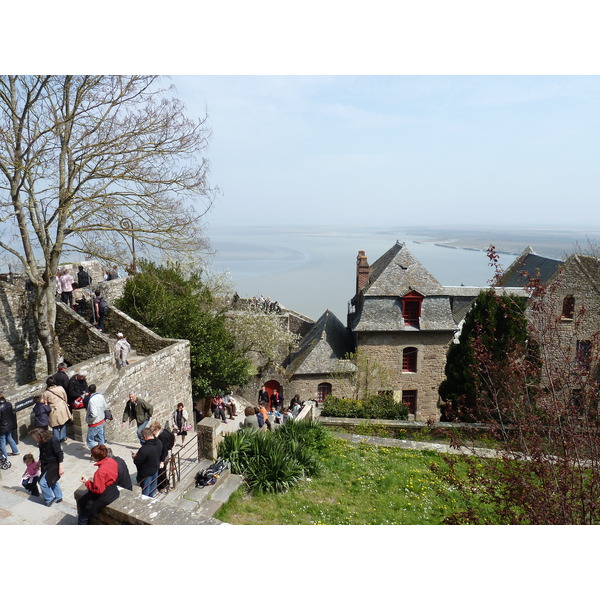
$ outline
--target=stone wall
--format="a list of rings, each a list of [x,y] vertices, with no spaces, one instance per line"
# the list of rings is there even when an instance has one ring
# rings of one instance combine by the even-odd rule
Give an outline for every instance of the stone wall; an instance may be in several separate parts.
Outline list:
[[[24,278],[18,275],[0,277],[0,391],[11,388],[15,385],[19,386],[24,385],[36,380],[36,373],[45,371],[46,361],[44,352],[37,338],[31,310],[34,300],[34,294]]]
[[[16,411],[17,431],[19,437],[25,437],[33,426],[32,409],[34,397],[42,394],[46,388],[45,379],[24,386],[14,387],[3,392],[7,400],[12,403],[14,409],[23,408]],[[66,371],[70,378],[77,372],[85,369],[88,373],[87,382],[98,384],[112,377],[115,371],[114,361],[111,355],[104,354],[72,366]],[[68,436],[73,437],[72,427],[69,427]]]
[[[185,340],[177,340],[161,350],[143,358],[143,359],[120,370],[105,391],[105,397],[114,417],[113,421],[107,423],[105,427],[107,438],[114,442],[138,444],[135,425],[122,427],[122,416],[130,392],[134,392],[139,397],[151,403],[154,408],[152,419],[160,421],[163,426],[170,424],[171,415],[178,403],[182,401],[192,421],[193,413],[190,365],[189,342]]]
[[[57,302],[56,319],[56,332],[65,362],[70,365],[80,363],[102,354],[110,353],[113,349],[110,339],[78,314],[61,302]]]
[[[453,336],[453,332],[438,332],[416,331],[414,332],[382,333],[360,333],[357,344],[369,359],[380,364],[387,370],[389,382],[383,386],[381,391],[388,390],[393,392],[396,399],[401,402],[403,390],[417,390],[417,410],[414,419],[422,421],[439,421],[438,396],[438,388],[444,377],[447,352]],[[417,348],[417,368],[415,373],[402,372],[403,350],[408,347]]]

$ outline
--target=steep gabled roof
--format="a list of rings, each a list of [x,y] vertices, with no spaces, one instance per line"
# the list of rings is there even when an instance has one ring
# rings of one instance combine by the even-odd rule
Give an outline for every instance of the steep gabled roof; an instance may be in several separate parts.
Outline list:
[[[351,362],[343,363],[338,362],[345,357],[345,355],[354,350],[351,336],[347,329],[337,317],[328,309],[317,321],[308,333],[303,337],[298,352],[293,355],[289,366],[286,371],[288,377],[293,375],[326,374],[337,372],[346,372],[355,370],[355,366]]]
[[[412,291],[418,292],[424,296],[443,295],[444,291],[441,285],[409,251],[404,243],[398,242],[371,265],[369,282],[363,290],[364,296],[403,296]]]
[[[505,271],[499,283],[505,287],[512,287],[527,286],[529,282],[530,278],[539,279],[542,285],[546,284],[550,279],[556,275],[561,265],[564,264],[561,260],[544,257],[539,255],[534,252],[533,248],[529,245],[521,254]]]

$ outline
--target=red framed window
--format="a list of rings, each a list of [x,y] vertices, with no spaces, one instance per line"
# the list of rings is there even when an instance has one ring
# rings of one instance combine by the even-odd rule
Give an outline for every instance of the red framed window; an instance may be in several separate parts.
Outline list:
[[[415,415],[417,408],[417,390],[402,390],[402,402],[408,406],[409,413]]]
[[[322,383],[318,385],[317,399],[319,403],[324,402],[325,398],[332,394],[332,385],[329,383]]]
[[[562,311],[561,318],[566,319],[573,319],[574,314],[575,302],[575,298],[569,294],[564,298]]]
[[[422,295],[415,292],[411,292],[402,298],[402,313],[404,326],[405,325],[419,328],[419,322],[421,314],[421,308],[423,299]]]
[[[408,347],[403,350],[402,367],[402,371],[404,372],[417,373],[417,360],[418,352],[417,348],[412,347]]]

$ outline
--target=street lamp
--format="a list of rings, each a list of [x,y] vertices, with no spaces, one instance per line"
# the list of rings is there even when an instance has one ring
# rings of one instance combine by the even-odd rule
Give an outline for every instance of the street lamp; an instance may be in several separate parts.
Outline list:
[[[121,226],[124,229],[129,230],[131,235],[132,241],[132,254],[131,273],[136,274],[136,263],[135,244],[135,240],[134,233],[133,224],[131,220],[127,218],[123,218],[120,222]]]

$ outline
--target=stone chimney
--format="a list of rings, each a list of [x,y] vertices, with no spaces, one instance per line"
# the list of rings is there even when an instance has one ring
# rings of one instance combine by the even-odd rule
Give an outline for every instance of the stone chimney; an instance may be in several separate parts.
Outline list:
[[[360,293],[368,283],[370,274],[370,269],[366,255],[364,251],[360,250],[357,256],[356,284],[356,296]]]

